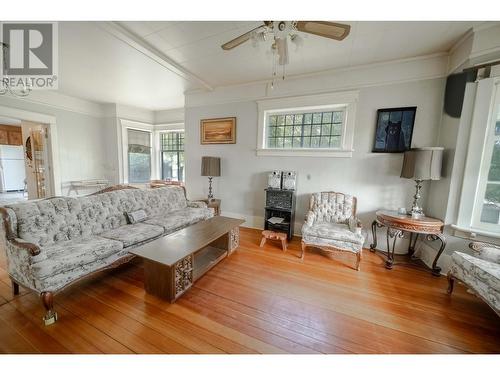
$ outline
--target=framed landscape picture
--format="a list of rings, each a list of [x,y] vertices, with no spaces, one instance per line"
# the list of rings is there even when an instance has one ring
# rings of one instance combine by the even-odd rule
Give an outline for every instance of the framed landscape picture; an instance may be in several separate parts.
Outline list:
[[[401,108],[396,108],[378,109],[377,114],[376,129],[373,152],[392,153],[401,153],[410,149],[416,112],[417,107],[403,107]]]
[[[200,128],[200,132],[201,144],[232,144],[236,143],[236,117],[229,117],[227,118],[207,119],[201,120]]]

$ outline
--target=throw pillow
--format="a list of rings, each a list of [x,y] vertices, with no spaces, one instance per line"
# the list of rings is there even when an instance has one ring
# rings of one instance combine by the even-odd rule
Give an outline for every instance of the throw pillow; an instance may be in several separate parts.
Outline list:
[[[134,211],[132,212],[126,213],[129,223],[132,224],[137,223],[143,221],[147,219],[147,215],[145,211],[146,210],[141,209],[141,210]]]

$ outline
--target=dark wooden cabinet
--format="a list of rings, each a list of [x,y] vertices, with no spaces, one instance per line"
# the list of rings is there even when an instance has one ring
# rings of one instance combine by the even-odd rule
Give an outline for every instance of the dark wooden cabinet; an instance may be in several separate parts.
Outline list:
[[[287,234],[287,238],[291,240],[294,230],[295,212],[296,196],[294,190],[273,189],[269,188],[265,190],[266,194],[265,211],[265,218],[264,227],[266,230],[270,230],[278,232],[283,232]],[[273,224],[268,221],[273,217],[284,218],[283,222]]]

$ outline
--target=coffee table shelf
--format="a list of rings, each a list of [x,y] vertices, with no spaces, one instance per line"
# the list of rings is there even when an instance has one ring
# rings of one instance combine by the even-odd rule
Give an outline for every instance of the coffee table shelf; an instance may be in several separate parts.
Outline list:
[[[216,247],[208,246],[194,254],[193,275],[193,281],[197,280],[227,256],[227,251]]]
[[[129,251],[142,258],[144,263],[144,289],[149,293],[173,302],[191,288],[192,284],[226,257],[230,255],[239,245],[239,227],[245,220],[218,216],[195,224],[169,235],[157,239]]]

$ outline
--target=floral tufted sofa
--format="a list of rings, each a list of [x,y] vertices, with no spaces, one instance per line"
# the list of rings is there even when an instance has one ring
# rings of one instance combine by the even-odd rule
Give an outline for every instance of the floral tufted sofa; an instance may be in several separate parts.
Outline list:
[[[495,245],[479,242],[472,242],[468,245],[475,252],[475,256],[456,251],[452,254],[450,270],[448,273],[448,294],[452,293],[455,279],[463,282],[478,296],[483,299],[500,317],[500,247]]]
[[[304,257],[306,247],[315,247],[327,251],[344,251],[352,253],[356,255],[356,270],[359,270],[359,266],[361,258],[362,248],[365,237],[360,226],[360,222],[356,217],[356,197],[342,193],[332,192],[320,192],[311,194],[309,211],[306,216],[306,220],[302,228],[302,260]]]
[[[57,316],[53,310],[53,295],[71,283],[89,274],[103,269],[117,266],[133,258],[128,250],[141,244],[213,216],[213,210],[208,208],[204,202],[187,202],[184,188],[180,186],[169,186],[155,189],[139,189],[131,188],[109,191],[79,198],[57,197],[8,205],[0,208],[3,218],[8,271],[13,284],[14,295],[19,292],[19,284],[40,294],[47,313],[44,319],[49,324],[56,320]],[[139,210],[144,210],[146,214],[145,220],[132,224],[128,223],[127,214]]]

